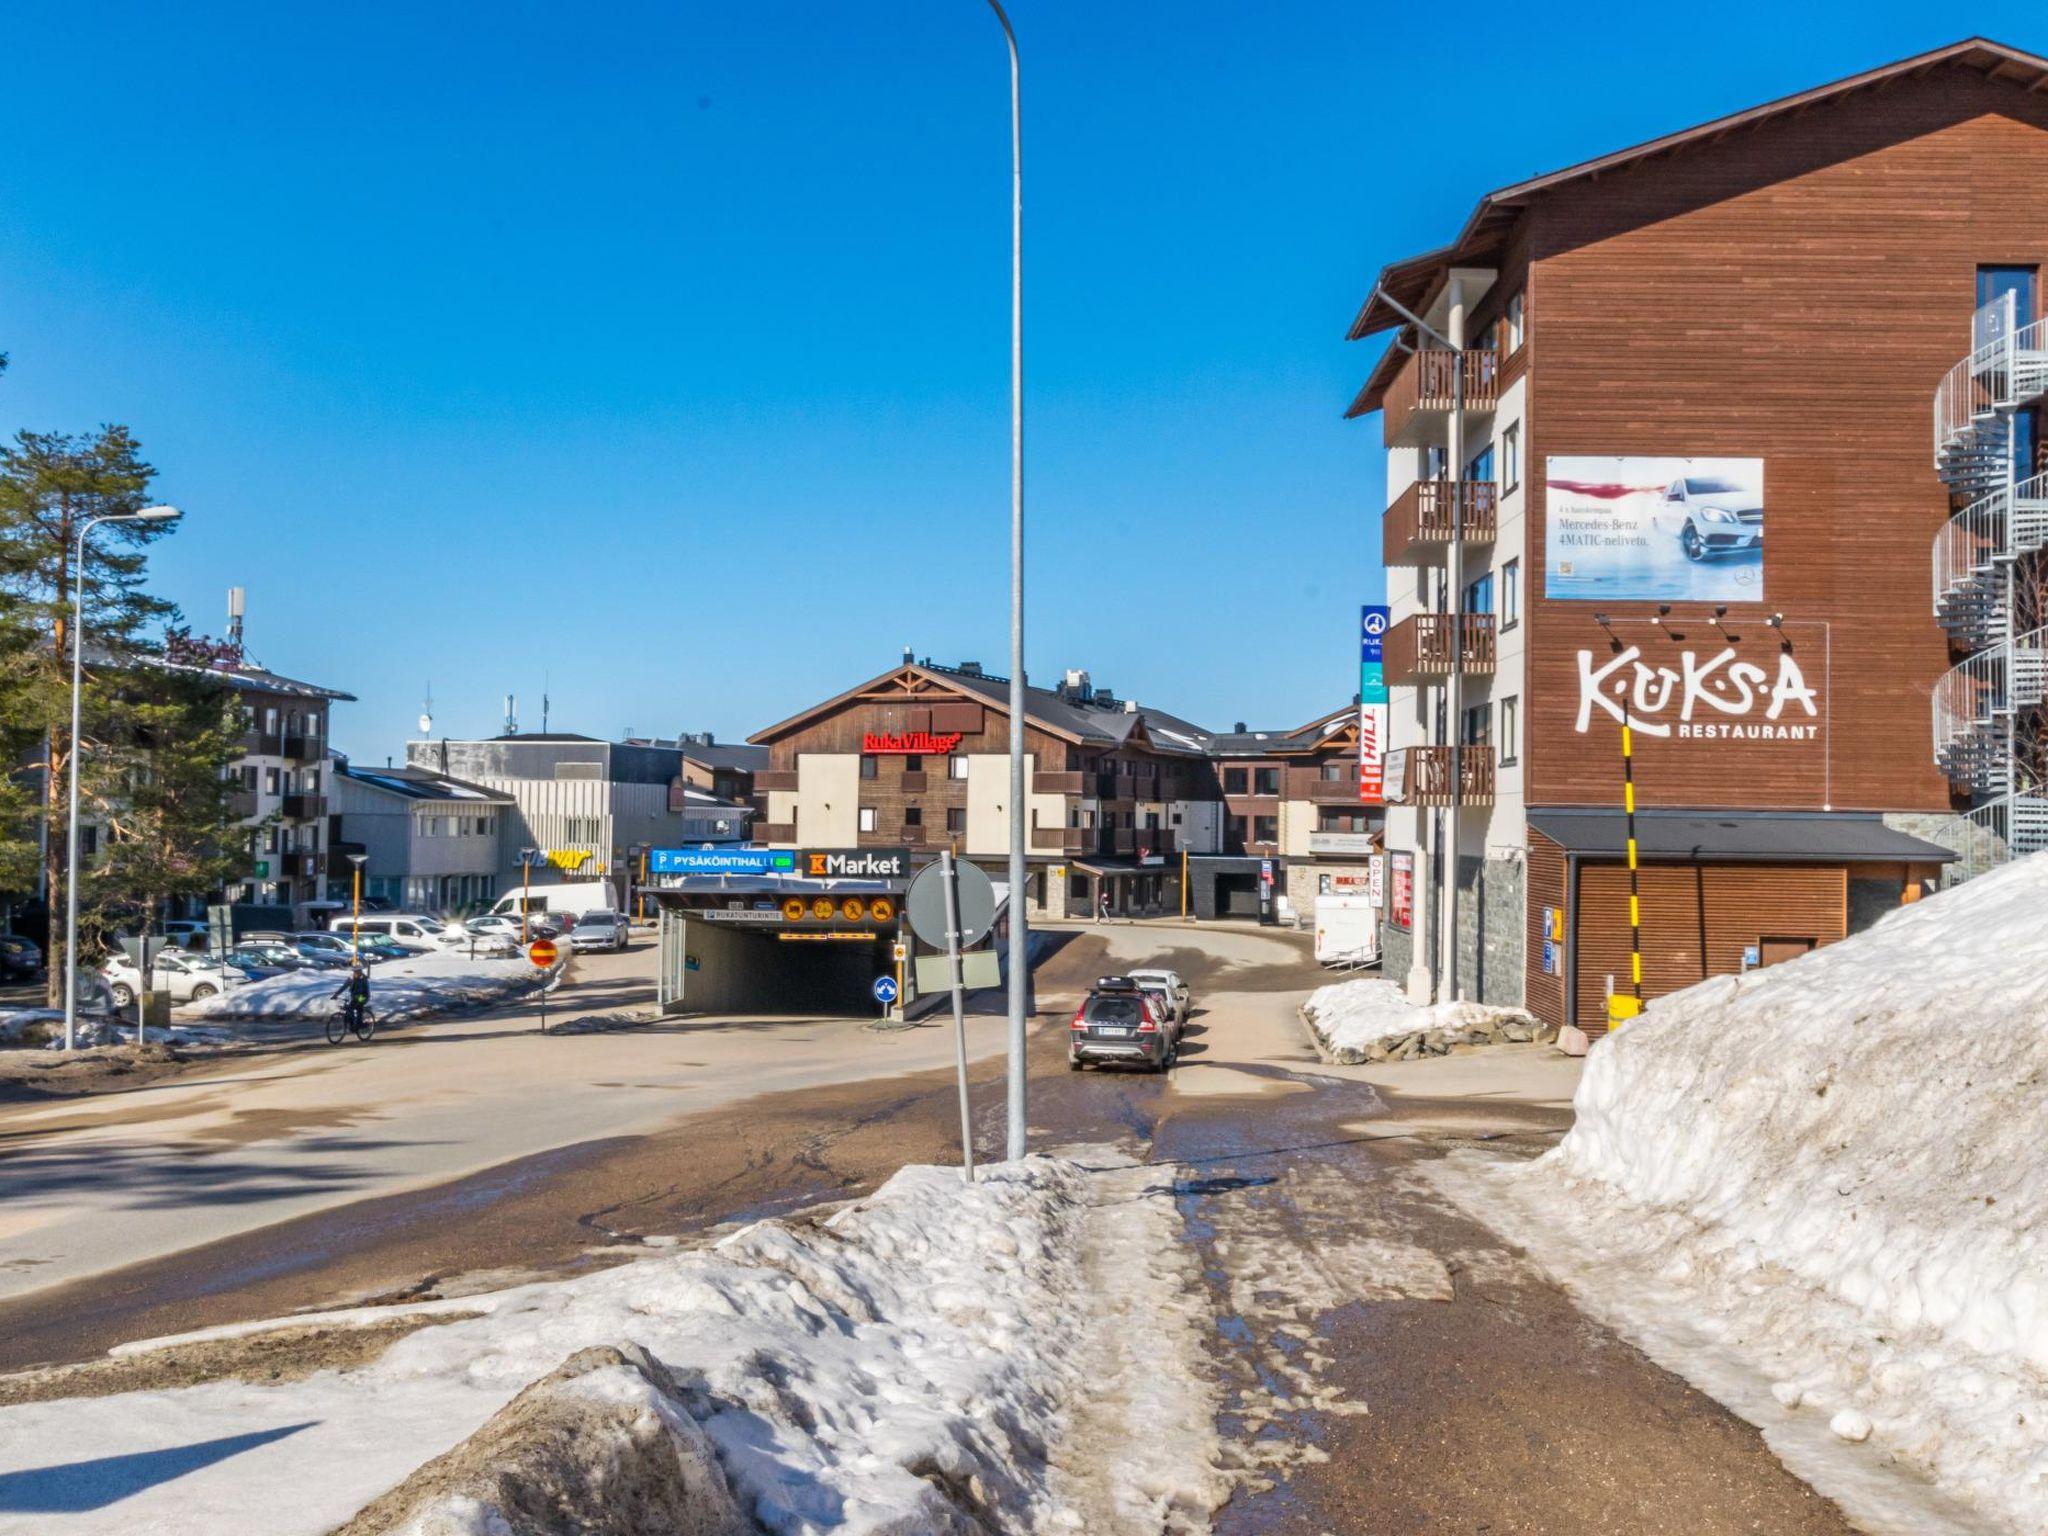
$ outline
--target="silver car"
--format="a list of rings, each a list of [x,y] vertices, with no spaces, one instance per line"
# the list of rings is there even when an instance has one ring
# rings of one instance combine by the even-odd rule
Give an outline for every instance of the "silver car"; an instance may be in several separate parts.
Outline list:
[[[601,949],[619,952],[628,948],[631,924],[624,914],[606,910],[585,912],[578,918],[569,934],[570,946],[577,951]]]

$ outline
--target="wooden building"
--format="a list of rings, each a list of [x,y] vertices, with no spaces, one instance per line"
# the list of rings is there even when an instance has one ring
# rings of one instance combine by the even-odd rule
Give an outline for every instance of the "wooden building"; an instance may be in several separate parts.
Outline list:
[[[2048,200],[2032,193],[2048,168],[2048,60],[1973,39],[1487,193],[1448,246],[1385,267],[1350,334],[1393,336],[1349,414],[1381,414],[1390,492],[1382,532],[1390,600],[1389,975],[1419,993],[1479,995],[1598,1029],[1609,974],[1626,983],[1626,922],[1616,918],[1612,827],[1570,813],[1620,809],[1622,717],[1633,725],[1635,794],[1659,832],[1642,899],[1650,995],[1837,940],[1937,879],[1969,802],[1929,751],[1929,699],[1958,659],[1929,606],[1928,554],[1956,509],[1929,455],[1929,400],[1964,351],[1987,295],[2017,294],[2019,325],[2039,320]]]

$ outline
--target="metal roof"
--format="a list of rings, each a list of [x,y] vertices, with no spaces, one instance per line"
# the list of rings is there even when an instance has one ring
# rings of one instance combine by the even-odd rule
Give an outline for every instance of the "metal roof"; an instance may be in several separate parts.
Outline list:
[[[513,804],[512,795],[417,767],[359,768],[346,764],[337,764],[338,772],[353,782],[410,800],[479,801],[500,804]]]
[[[1691,858],[1737,862],[1948,862],[1958,857],[1952,850],[1888,826],[1879,814],[1770,811],[1645,810],[1635,816],[1639,854],[1646,858]],[[1572,853],[1622,857],[1626,850],[1626,817],[1618,809],[1573,807],[1528,810],[1529,826]]]

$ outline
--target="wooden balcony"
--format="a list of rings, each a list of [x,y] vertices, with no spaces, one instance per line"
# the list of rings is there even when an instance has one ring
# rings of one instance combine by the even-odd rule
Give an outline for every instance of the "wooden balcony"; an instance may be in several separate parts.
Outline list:
[[[1359,804],[1361,797],[1358,770],[1354,766],[1343,779],[1333,780],[1318,778],[1309,780],[1302,798],[1313,804]]]
[[[1469,543],[1491,543],[1497,535],[1498,489],[1494,482],[1437,480],[1416,481],[1398,496],[1383,516],[1383,560],[1388,567],[1438,565],[1446,560],[1456,525],[1461,522],[1463,539]]]
[[[794,845],[796,841],[796,828],[794,823],[777,823],[761,822],[752,827],[752,838],[755,843],[769,845]]]
[[[1063,827],[1035,827],[1030,829],[1031,847],[1036,850],[1070,854],[1077,854],[1092,851],[1095,835],[1094,829]]]
[[[1445,807],[1453,804],[1451,762],[1453,749],[1448,746],[1422,746],[1399,749],[1387,755],[1386,796],[1388,803],[1420,807]],[[1490,744],[1462,748],[1462,788],[1457,801],[1464,805],[1490,805],[1494,799],[1495,772],[1494,753]]]
[[[1411,354],[1387,389],[1383,405],[1383,442],[1386,447],[1416,445],[1439,438],[1456,402],[1460,355],[1439,346],[1426,346]],[[1499,405],[1501,359],[1496,351],[1473,350],[1462,354],[1464,381],[1463,403],[1467,413],[1491,412]]]
[[[1077,771],[1035,771],[1032,778],[1032,793],[1043,795],[1080,795],[1084,794],[1084,774]]]
[[[238,820],[252,820],[257,815],[257,797],[254,789],[245,785],[239,785],[229,790],[226,801],[226,808],[229,815]]]
[[[1390,685],[1415,685],[1450,676],[1454,670],[1469,675],[1492,674],[1496,663],[1496,622],[1493,614],[1430,613],[1412,614],[1393,626],[1386,634],[1383,653],[1386,682]]]
[[[798,772],[794,769],[760,769],[753,774],[753,787],[756,792],[763,793],[774,791],[795,792],[798,788]]]
[[[922,794],[928,789],[928,775],[922,771],[906,771],[900,775],[900,788],[904,794]]]
[[[289,793],[282,798],[282,817],[288,821],[300,821],[316,819],[326,814],[326,803],[324,795],[308,793]]]

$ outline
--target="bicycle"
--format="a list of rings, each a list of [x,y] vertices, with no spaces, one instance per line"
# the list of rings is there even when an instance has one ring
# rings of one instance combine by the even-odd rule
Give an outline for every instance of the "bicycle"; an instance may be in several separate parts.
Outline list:
[[[375,1017],[368,1006],[366,981],[352,975],[332,996],[346,999],[343,1008],[328,1016],[325,1022],[326,1039],[330,1044],[339,1045],[352,1030],[361,1042],[368,1043],[374,1035],[376,1024]]]

